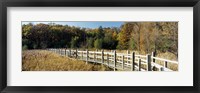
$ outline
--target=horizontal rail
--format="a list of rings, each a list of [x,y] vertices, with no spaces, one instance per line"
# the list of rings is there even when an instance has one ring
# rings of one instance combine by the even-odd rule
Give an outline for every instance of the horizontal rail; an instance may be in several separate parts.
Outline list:
[[[178,62],[176,61],[167,60],[162,58],[155,57],[151,57],[157,60],[166,61],[172,63],[178,64]]]
[[[162,71],[174,71],[170,69],[157,63],[155,63],[155,60],[158,60],[163,61],[164,65],[165,64],[169,62],[169,63],[173,63],[178,64],[178,62],[176,61],[169,60],[157,57],[150,55],[135,55],[135,53],[134,52],[130,53],[129,52],[125,53],[116,53],[116,51],[110,51],[112,52],[104,51],[95,51],[81,50],[75,49],[77,50],[69,49],[48,49],[48,50],[59,54],[63,56],[67,56],[79,59],[80,60],[86,61],[86,63],[89,62],[93,62],[100,63],[106,65],[115,69],[127,70],[128,69],[132,71],[138,69],[140,69],[140,71],[145,71],[145,69],[149,71],[151,71],[153,66],[157,68],[162,69]],[[145,66],[140,67],[142,66],[140,65],[146,65],[144,70],[144,68],[141,68]],[[134,63],[134,64],[132,63],[133,61]],[[135,64],[136,62],[137,64],[137,65]],[[154,59],[154,63],[153,61]]]

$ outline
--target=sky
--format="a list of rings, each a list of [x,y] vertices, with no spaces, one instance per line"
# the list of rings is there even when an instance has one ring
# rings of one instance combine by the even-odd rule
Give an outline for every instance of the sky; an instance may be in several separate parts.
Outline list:
[[[125,22],[117,22],[119,21],[115,22],[103,21],[89,21],[75,22],[57,22],[53,21],[53,23],[57,24],[66,25],[79,27],[92,28],[98,28],[99,26],[106,27],[119,27]],[[52,22],[50,21],[43,22],[41,21],[42,22],[35,21],[25,21],[27,22],[22,22],[22,24],[27,24],[29,23],[36,24],[42,23],[47,24]]]

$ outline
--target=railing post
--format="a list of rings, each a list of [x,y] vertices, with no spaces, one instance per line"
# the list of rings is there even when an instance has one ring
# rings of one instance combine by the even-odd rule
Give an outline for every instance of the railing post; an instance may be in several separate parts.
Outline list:
[[[93,53],[93,60],[95,63],[95,50]]]
[[[65,49],[65,57],[66,55],[66,47]]]
[[[129,50],[127,50],[127,59],[126,57],[127,61],[128,64],[129,61],[128,54],[129,56]]]
[[[61,55],[63,55],[63,49],[61,47]]]
[[[148,54],[147,57],[147,71],[151,71],[151,55]]]
[[[61,49],[59,49],[59,54],[62,55],[61,53]]]
[[[104,63],[104,50],[102,50],[101,56],[102,56],[101,60],[103,65]]]
[[[89,53],[87,48],[86,53],[86,65],[88,62],[88,53]]]
[[[82,57],[81,57],[83,61],[83,51],[82,50],[81,55]]]
[[[152,52],[152,61],[155,65],[155,58],[154,58],[156,54],[156,52]],[[155,66],[153,66],[152,69],[152,71],[155,71]]]
[[[124,69],[124,55],[122,55],[122,69]]]
[[[98,50],[96,48],[95,54],[95,58],[96,62],[95,63],[98,61],[97,55],[98,56],[97,54]]]
[[[153,57],[155,57],[155,53],[156,52],[152,52],[152,58],[152,62],[156,63],[155,62],[155,58],[154,59]]]
[[[116,49],[114,52],[114,72],[116,68]]]
[[[62,57],[62,49],[60,49],[60,54]]]
[[[61,47],[60,52],[61,50],[61,57],[63,54],[63,49]]]
[[[160,71],[164,71],[164,68],[162,67],[161,66]]]
[[[129,54],[129,50],[127,50],[127,54]]]
[[[64,57],[66,53],[65,52],[65,47],[63,50],[63,53],[64,51],[63,55]]]
[[[109,67],[109,54],[107,52],[107,64]]]
[[[138,70],[141,71],[141,59],[139,57],[138,62]]]
[[[164,61],[164,67],[167,68],[168,66],[167,61]]]
[[[62,49],[63,54],[62,52],[63,56],[65,56],[65,49]]]
[[[71,47],[69,50],[69,57],[71,57]]]
[[[58,47],[58,53],[60,56],[60,49]]]
[[[76,50],[75,56],[78,60],[78,50],[76,48],[75,52]]]
[[[134,71],[135,69],[135,52],[132,52],[132,66],[131,71]]]

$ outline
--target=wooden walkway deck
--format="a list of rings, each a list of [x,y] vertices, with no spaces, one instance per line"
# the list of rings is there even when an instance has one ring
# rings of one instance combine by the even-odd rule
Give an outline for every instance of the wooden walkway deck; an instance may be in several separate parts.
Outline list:
[[[154,71],[154,68],[158,69],[160,71],[174,71],[168,68],[168,63],[178,64],[178,62],[177,61],[173,61],[156,57],[153,54],[155,53],[152,53],[152,55],[146,54],[148,55],[136,55],[134,52],[130,53],[129,52],[125,53],[116,53],[116,51],[104,52],[103,50],[99,51],[87,51],[89,50],[82,51],[75,49],[47,49],[47,50],[61,55],[62,56],[67,56],[72,58],[76,58],[76,59],[85,61],[87,65],[88,61],[89,62],[95,63],[102,64],[114,69],[114,70],[131,71]],[[164,65],[157,64],[156,61],[164,62],[163,63]]]

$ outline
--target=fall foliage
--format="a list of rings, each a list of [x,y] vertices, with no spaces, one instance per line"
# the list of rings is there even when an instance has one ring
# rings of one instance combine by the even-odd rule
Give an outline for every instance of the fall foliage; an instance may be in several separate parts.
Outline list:
[[[161,52],[170,52],[174,54],[178,57],[178,22],[126,22],[120,27],[104,27],[100,26],[99,28],[84,28],[66,25],[52,24],[42,24],[42,23],[34,25],[30,23],[28,24],[23,24],[22,27],[22,43],[23,49],[34,49],[57,48],[72,48],[95,49],[116,49],[123,50],[127,49],[142,52],[149,53],[158,51]]]

